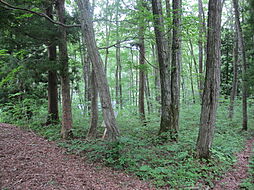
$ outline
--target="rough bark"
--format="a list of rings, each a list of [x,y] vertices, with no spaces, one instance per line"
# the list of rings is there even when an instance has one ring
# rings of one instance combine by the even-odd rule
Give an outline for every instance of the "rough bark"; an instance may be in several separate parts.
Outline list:
[[[66,28],[64,27],[59,27],[60,31],[59,32],[60,36],[59,45],[59,60],[61,65],[60,74],[61,79],[62,95],[62,113],[63,111],[62,118],[62,123],[61,134],[64,139],[71,137],[72,135],[71,128],[72,130],[72,113],[71,109],[70,88],[70,84],[68,66],[68,58],[67,43],[67,39]],[[65,0],[58,0],[57,3],[57,9],[59,20],[61,23],[65,23],[65,18],[64,14],[65,10]]]
[[[179,114],[180,94],[180,67],[181,63],[180,52],[180,36],[181,30],[180,26],[181,12],[181,0],[173,0],[173,30],[172,47],[172,51],[171,72],[171,122],[171,129],[172,133],[171,138],[176,140],[177,138],[177,134],[179,130]]]
[[[95,73],[93,69],[92,71],[91,78],[91,96],[92,94],[91,101],[91,115],[90,120],[91,118],[90,124],[90,126],[87,136],[87,138],[93,139],[91,138],[96,138],[97,134],[98,118],[98,91],[95,77]]]
[[[84,88],[85,88],[84,95],[87,115],[89,115],[91,110],[91,95],[92,97],[91,90],[91,66],[87,51],[87,50],[84,46],[83,51],[84,58],[83,61],[83,72]],[[85,39],[83,39],[82,42],[85,46]]]
[[[243,114],[242,128],[243,130],[247,130],[248,128],[248,123],[247,104],[247,82],[246,75],[247,65],[245,51],[244,41],[243,34],[241,26],[240,21],[239,7],[238,0],[233,0],[233,4],[235,13],[235,17],[236,29],[238,35],[239,43],[238,41],[239,47],[239,51],[242,63],[242,116]]]
[[[104,120],[108,132],[107,136],[109,140],[113,141],[117,140],[117,138],[120,134],[117,126],[116,121],[113,110],[111,100],[109,88],[106,75],[105,74],[103,66],[103,62],[100,56],[96,43],[95,38],[95,34],[93,29],[92,14],[90,5],[89,0],[78,0],[78,4],[81,15],[81,19],[80,17],[81,23],[82,31],[85,38],[87,48],[89,57],[92,63],[95,74],[96,81],[98,88],[98,90],[100,97]]]
[[[208,15],[208,27],[207,45],[208,49],[207,49],[206,72],[205,78],[204,89],[202,99],[202,103],[200,121],[200,127],[197,142],[197,156],[200,158],[204,158],[206,159],[210,157],[210,149],[212,144],[214,133],[215,124],[218,101],[220,81],[220,71],[221,55],[220,51],[221,43],[221,24],[222,2],[219,0],[209,0]]]
[[[166,45],[166,41],[164,38],[164,24],[163,20],[161,4],[160,0],[152,0],[153,17],[154,23],[154,28],[157,47],[158,60],[159,64],[160,75],[161,93],[161,118],[159,134],[160,135],[164,136],[164,138],[168,138],[168,133],[171,133],[171,126],[170,122],[171,114],[170,110],[171,96],[169,68],[169,64],[166,60],[166,53],[167,51],[165,47]]]
[[[58,105],[58,95],[57,76],[57,71],[54,69],[49,69],[48,74],[48,115],[46,123],[46,125],[55,124],[59,122]],[[49,61],[55,62],[57,58],[56,47],[55,43],[51,43],[48,47],[48,57]],[[53,18],[52,13],[53,9],[52,6],[49,6],[46,11],[46,13],[52,20]]]

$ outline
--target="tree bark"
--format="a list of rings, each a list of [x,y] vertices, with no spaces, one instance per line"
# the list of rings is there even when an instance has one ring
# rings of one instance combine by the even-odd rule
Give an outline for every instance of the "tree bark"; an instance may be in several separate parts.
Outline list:
[[[54,69],[50,68],[48,72],[48,115],[46,123],[46,125],[55,124],[59,122],[58,105],[58,95],[57,76],[57,71]],[[57,56],[55,43],[51,41],[51,43],[48,47],[48,57],[49,61],[56,62]],[[49,16],[52,20],[53,18],[52,13],[53,9],[52,6],[49,6],[46,11],[47,16]]]
[[[200,127],[197,142],[197,157],[207,159],[210,157],[210,149],[212,144],[214,133],[215,124],[218,101],[220,82],[220,71],[221,55],[220,51],[221,43],[221,24],[222,4],[221,0],[209,0],[208,15],[208,27],[207,45],[208,49],[207,49],[206,72],[205,78],[204,89],[202,99],[202,103],[200,121]]]
[[[170,79],[169,70],[169,65],[166,58],[167,54],[166,44],[167,42],[164,38],[164,23],[162,13],[162,8],[160,0],[152,0],[153,17],[154,23],[154,28],[157,47],[158,58],[160,74],[161,92],[161,119],[160,126],[159,135],[161,135],[165,140],[168,139],[169,134],[168,133],[172,134],[171,127],[171,113],[170,109],[171,99]]]
[[[59,53],[59,59],[61,66],[60,72],[62,91],[62,110],[63,114],[62,119],[62,125],[61,134],[64,139],[72,137],[72,131],[71,133],[72,125],[72,114],[71,107],[70,90],[70,86],[69,73],[68,68],[69,70],[68,61],[67,40],[66,28],[61,26],[60,28]],[[64,14],[65,10],[65,0],[58,0],[57,3],[57,9],[59,20],[61,23],[65,23],[65,18]]]
[[[140,64],[139,73],[139,112],[140,118],[143,123],[145,123],[145,102],[144,98],[145,94],[145,73],[144,69],[145,61],[145,43],[144,39],[145,29],[144,22],[145,22],[143,17],[141,16],[140,20],[139,21],[139,34],[138,32],[139,39],[139,66]],[[141,1],[139,0],[138,3],[138,5],[143,7],[144,1],[142,0]],[[143,12],[143,8],[140,9],[141,15]]]
[[[240,56],[242,60],[242,113],[243,117],[242,126],[242,130],[246,130],[247,132],[248,126],[248,122],[247,103],[247,81],[246,77],[247,65],[245,51],[244,41],[243,34],[241,26],[240,21],[239,7],[238,0],[233,0],[233,4],[235,13],[235,17],[236,29],[239,41],[238,43],[239,45],[239,50]]]
[[[103,112],[104,121],[108,132],[107,137],[109,140],[113,141],[117,140],[117,139],[120,134],[117,126],[116,121],[113,110],[111,100],[109,88],[106,75],[105,74],[103,66],[103,62],[101,58],[96,44],[94,31],[93,27],[91,7],[90,6],[89,0],[78,0],[78,4],[81,15],[81,19],[80,17],[81,23],[82,31],[84,35],[88,52],[89,57],[92,63],[95,74],[96,82],[98,86],[99,95],[100,95],[101,104]]]
[[[180,52],[180,36],[181,31],[180,27],[181,11],[181,0],[173,0],[173,32],[172,47],[172,51],[171,72],[171,94],[172,98],[171,103],[171,128],[172,132],[171,139],[173,139],[177,140],[177,137],[179,129],[179,114],[180,94],[180,67],[181,63]]]
[[[92,94],[91,101],[91,116],[90,127],[87,136],[87,138],[92,139],[96,138],[97,134],[98,116],[98,93],[94,70],[92,70],[91,79],[91,96]]]

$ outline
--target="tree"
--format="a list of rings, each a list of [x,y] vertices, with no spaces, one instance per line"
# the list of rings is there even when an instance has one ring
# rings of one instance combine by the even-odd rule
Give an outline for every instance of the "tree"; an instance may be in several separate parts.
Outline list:
[[[139,66],[140,64],[139,73],[139,109],[140,119],[143,121],[141,122],[145,122],[145,103],[144,99],[145,91],[145,73],[144,69],[145,59],[145,40],[144,42],[145,27],[144,25],[145,21],[143,17],[144,8],[144,1],[142,0],[140,1],[138,1],[138,5],[140,8],[141,17],[139,20],[139,33],[138,31],[139,39]]]
[[[164,29],[164,23],[163,19],[161,1],[159,0],[152,0],[153,17],[154,23],[154,29],[157,48],[158,59],[159,65],[160,74],[161,96],[161,119],[160,126],[159,135],[163,135],[166,139],[168,134],[164,134],[171,131],[171,119],[170,121],[171,115],[170,107],[171,101],[171,92],[170,83],[169,66],[168,59],[166,59],[166,51],[168,51],[167,46],[167,41],[165,40]]]
[[[66,28],[62,26],[60,26],[59,30],[59,59],[61,67],[60,72],[61,81],[62,93],[62,110],[63,114],[62,119],[62,125],[61,134],[63,138],[70,138],[72,135],[72,130],[71,132],[72,126],[72,114],[71,107],[70,88],[69,71],[68,60],[67,39]],[[64,17],[65,9],[65,0],[58,0],[57,3],[57,11],[59,19],[59,22],[64,23],[65,23],[65,15]]]
[[[204,53],[205,45],[204,40],[204,36],[206,36],[205,18],[204,13],[203,7],[203,3],[202,0],[198,0],[198,7],[199,27],[199,39],[198,43],[199,51],[199,82],[198,84],[200,93],[200,97],[202,98],[203,84],[203,67]]]
[[[209,0],[208,13],[208,24],[207,47],[206,74],[205,77],[204,89],[202,99],[202,103],[200,119],[200,125],[196,148],[198,157],[206,159],[210,157],[210,150],[214,134],[217,107],[218,103],[219,90],[220,82],[220,62],[221,56],[220,52],[221,42],[220,35],[221,37],[221,24],[222,4],[221,0]]]
[[[88,55],[92,63],[95,74],[96,81],[100,98],[102,108],[103,112],[104,121],[107,129],[107,138],[112,141],[115,141],[120,134],[117,126],[116,121],[113,110],[110,95],[109,88],[106,76],[103,67],[103,62],[101,58],[96,44],[94,31],[93,29],[92,14],[90,5],[89,0],[78,0],[78,6],[81,14],[80,18],[82,31],[85,39],[86,45],[88,51]]]
[[[48,116],[46,124],[48,125],[51,124],[57,123],[59,122],[58,107],[58,96],[57,77],[57,73],[56,69],[51,67],[48,72]],[[49,61],[53,62],[53,64],[56,64],[57,54],[56,49],[56,45],[53,39],[50,40],[50,44],[48,47],[48,57]],[[46,9],[46,13],[52,20],[53,18],[53,14],[52,16],[53,9],[52,5],[48,5],[50,6]]]
[[[177,134],[179,130],[179,112],[180,92],[180,72],[181,58],[180,47],[181,43],[180,41],[181,33],[180,35],[181,30],[180,26],[181,10],[181,0],[173,0],[173,32],[172,47],[172,51],[171,72],[171,122],[171,138],[175,140],[177,139]]]
[[[235,17],[236,29],[239,42],[238,41],[239,50],[242,62],[242,112],[243,116],[242,127],[243,130],[247,130],[248,126],[248,122],[247,103],[247,84],[246,73],[247,69],[246,54],[245,50],[244,41],[240,19],[239,9],[238,0],[233,0],[233,4],[235,13]]]

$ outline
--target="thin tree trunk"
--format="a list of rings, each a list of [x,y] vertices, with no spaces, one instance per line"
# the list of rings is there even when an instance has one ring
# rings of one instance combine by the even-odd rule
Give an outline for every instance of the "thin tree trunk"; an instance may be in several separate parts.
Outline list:
[[[247,65],[245,51],[244,40],[241,26],[240,21],[239,7],[238,0],[233,0],[233,2],[235,14],[236,29],[237,31],[239,42],[238,41],[239,47],[240,56],[242,60],[242,112],[243,116],[242,127],[243,130],[247,130],[248,128],[248,122],[247,103],[247,81],[246,77]]]
[[[190,78],[191,86],[192,94],[193,104],[195,104],[195,99],[194,86],[193,81],[192,66],[192,61],[190,61],[189,64]]]
[[[208,26],[207,47],[206,74],[205,78],[204,89],[202,99],[202,103],[200,121],[200,127],[197,142],[197,156],[200,158],[204,158],[206,159],[210,157],[210,149],[212,144],[214,133],[215,124],[219,93],[220,81],[220,74],[221,52],[220,54],[221,48],[221,22],[222,6],[222,2],[217,0],[209,0],[208,15]]]
[[[48,115],[46,123],[46,125],[55,124],[59,122],[58,105],[58,96],[57,77],[57,72],[55,69],[51,69],[51,67],[48,72]],[[48,46],[48,57],[49,61],[56,62],[57,56],[55,43],[54,43],[50,42],[52,43]],[[49,6],[46,11],[46,13],[52,20],[53,18],[52,13],[53,9],[52,6]]]
[[[154,77],[155,81],[154,79],[155,91],[155,99],[158,103],[159,106],[161,104],[160,100],[161,102],[161,97],[160,90],[161,92],[160,85],[160,76],[159,69],[155,68],[154,69],[154,73],[155,79]],[[158,56],[158,54],[155,47],[153,46],[156,46],[152,44],[152,48],[153,62],[156,63],[157,63],[158,58],[157,54]],[[160,111],[160,106],[159,108],[159,113]]]
[[[84,43],[83,52],[83,73],[84,87],[85,87],[84,91],[84,95],[87,115],[91,114],[90,113],[91,107],[91,95],[91,68],[90,61],[88,56],[87,49],[85,47],[85,40],[83,35],[82,40],[83,45]]]
[[[179,129],[179,114],[180,94],[180,67],[181,63],[180,52],[180,39],[181,31],[180,27],[181,9],[181,0],[173,0],[173,32],[172,47],[172,51],[171,72],[171,94],[172,98],[171,107],[171,125],[172,134],[171,139],[177,140],[178,133]]]
[[[229,114],[229,119],[233,119],[234,112],[234,108],[235,98],[237,93],[238,79],[238,65],[240,61],[239,59],[238,50],[238,37],[236,32],[235,37],[235,41],[234,43],[235,45],[233,49],[233,76],[232,87],[230,97]]]
[[[63,114],[62,119],[62,125],[61,134],[64,139],[72,137],[72,130],[71,132],[72,126],[72,112],[71,107],[70,90],[70,86],[69,73],[68,68],[69,70],[68,61],[67,40],[66,28],[64,27],[60,27],[60,32],[59,30],[60,35],[59,46],[59,59],[61,66],[60,72],[62,91],[62,110]],[[58,0],[57,3],[57,8],[59,20],[61,23],[65,23],[65,15],[64,17],[65,9],[65,0]]]
[[[109,7],[108,9],[109,4],[109,0],[107,0],[106,3],[106,11],[105,16],[106,22],[105,20],[106,27],[105,25],[106,29],[106,33],[105,31],[106,39],[106,47],[109,46],[109,42],[110,36],[111,27],[109,26],[112,26],[108,24],[108,13]],[[109,51],[108,47],[105,51],[105,63],[104,61],[105,73],[107,77],[107,71],[108,57]],[[110,17],[110,22],[112,19],[112,15],[114,14],[111,14]]]
[[[141,21],[139,21],[139,34],[138,32],[139,38],[139,66],[140,64],[139,73],[139,112],[140,118],[143,123],[145,123],[145,102],[144,98],[145,94],[145,73],[144,69],[145,61],[145,43],[144,38],[145,28],[144,23],[144,19],[143,17]],[[138,5],[143,7],[144,1],[142,0],[140,1],[138,1]],[[143,12],[142,7],[140,11],[142,14]]]
[[[204,40],[206,35],[205,18],[204,13],[202,0],[198,0],[198,5],[199,15],[198,13],[199,21],[199,39],[198,43],[199,51],[199,81],[198,85],[200,97],[200,99],[202,98],[203,86],[203,68],[204,50],[205,45]]]
[[[148,73],[145,75],[145,90],[147,105],[147,109],[149,114],[151,114],[153,110],[153,108],[151,100],[151,94],[149,82]]]
[[[116,5],[116,37],[117,41],[116,50],[116,71],[115,75],[116,83],[116,102],[117,106],[121,108],[121,110],[123,106],[122,103],[122,92],[121,75],[121,58],[120,43],[119,26],[119,10],[120,2],[121,1],[117,0]]]
[[[91,9],[90,5],[89,0],[78,0],[78,5],[80,10],[81,16],[81,20],[80,18],[81,23],[82,31],[84,34],[85,39],[89,57],[92,63],[95,74],[96,82],[98,86],[98,89],[100,97],[104,120],[107,130],[107,138],[112,141],[115,141],[120,134],[117,126],[111,101],[110,93],[106,75],[105,74],[103,66],[103,62],[101,58],[96,44],[94,31],[93,28]]]
[[[88,130],[87,138],[91,139],[96,138],[97,134],[98,116],[98,92],[96,83],[95,74],[94,70],[92,70],[91,79],[91,95],[92,93],[91,102],[91,117],[89,132]]]

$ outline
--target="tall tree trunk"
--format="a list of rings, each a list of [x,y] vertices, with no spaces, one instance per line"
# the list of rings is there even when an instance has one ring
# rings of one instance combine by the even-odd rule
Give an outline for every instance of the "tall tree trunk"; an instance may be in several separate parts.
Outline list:
[[[203,65],[205,44],[204,41],[206,35],[205,18],[204,13],[202,0],[198,0],[198,6],[199,14],[198,12],[199,22],[199,39],[198,43],[199,51],[199,79],[198,88],[199,86],[200,99],[202,98],[203,84]]]
[[[117,106],[121,108],[122,110],[122,92],[121,75],[121,58],[120,43],[119,26],[119,12],[120,0],[117,0],[116,5],[116,37],[117,41],[116,50],[116,71],[115,75],[116,85],[116,102]]]
[[[239,40],[238,45],[239,43],[239,50],[242,61],[242,112],[243,116],[242,127],[243,130],[247,130],[248,126],[248,122],[247,103],[247,81],[246,77],[247,65],[245,51],[244,40],[241,26],[240,21],[239,7],[238,0],[233,0],[233,4],[235,13],[235,19],[237,34]]]
[[[105,33],[106,37],[106,47],[109,46],[110,34],[111,29],[111,25],[108,24],[108,16],[109,4],[109,0],[106,0],[106,6],[105,19],[106,19],[105,23],[106,27],[105,25],[106,31]],[[107,77],[107,70],[108,60],[109,50],[110,49],[106,48],[105,53],[105,61],[104,63],[105,73]],[[112,15],[114,14],[110,14],[110,20],[109,18],[110,22],[112,19]]]
[[[68,68],[69,70],[68,61],[67,41],[66,28],[64,27],[60,27],[60,31],[59,50],[59,59],[61,66],[60,72],[62,91],[62,109],[63,113],[62,120],[62,125],[61,134],[64,139],[71,137],[72,135],[71,128],[72,130],[72,112],[71,107],[70,90],[70,86],[69,73]],[[57,3],[57,9],[59,20],[61,23],[65,23],[65,15],[64,17],[65,9],[65,0],[58,0]]]
[[[82,31],[84,35],[88,52],[89,57],[92,63],[95,74],[96,81],[98,88],[98,90],[100,97],[103,113],[104,120],[107,130],[107,138],[112,141],[115,141],[120,134],[117,126],[116,121],[113,110],[111,100],[109,88],[106,75],[105,74],[103,66],[103,62],[100,56],[96,43],[95,39],[95,35],[93,27],[91,8],[90,5],[89,0],[78,0],[78,4],[81,15],[81,20],[80,18],[81,23]]]
[[[140,64],[139,73],[139,112],[140,118],[144,123],[145,121],[145,103],[144,99],[145,91],[145,73],[144,69],[145,61],[145,43],[144,39],[145,29],[144,22],[145,22],[143,17],[141,16],[140,20],[139,21],[139,34],[138,32],[139,38],[139,66]],[[141,1],[139,0],[138,3],[139,7],[144,6],[144,1],[142,0]],[[143,8],[140,8],[140,12],[144,13],[143,12]]]
[[[171,125],[172,134],[171,138],[177,140],[177,134],[179,130],[179,114],[180,94],[180,67],[181,63],[180,52],[180,40],[181,30],[180,26],[181,12],[181,0],[173,0],[173,32],[172,47],[172,51],[171,72],[171,100]]]
[[[167,52],[167,57],[169,64],[171,64],[172,56],[172,49],[169,48],[172,47],[172,24],[171,22],[167,24],[166,32],[167,34],[167,41],[168,45]],[[165,0],[166,2],[166,15],[168,22],[171,21],[172,17],[171,19],[171,12],[172,12],[170,0]]]
[[[46,123],[46,125],[54,124],[59,122],[58,105],[58,96],[57,77],[57,71],[54,69],[50,68],[48,72],[48,115]],[[48,55],[49,61],[56,62],[57,56],[55,43],[51,41],[51,43],[48,47]],[[52,6],[49,6],[46,11],[47,16],[49,16],[52,20],[53,18],[52,13],[53,9]]]
[[[161,103],[160,100],[161,102],[161,97],[160,90],[161,92],[160,85],[160,76],[159,69],[155,68],[154,69],[154,73],[155,79],[154,77],[155,81],[154,79],[155,91],[155,99],[157,102],[159,106]],[[157,51],[156,50],[155,45],[152,44],[152,48],[153,62],[156,63],[157,63],[158,58],[157,54],[158,55]],[[160,111],[160,106],[159,107],[159,113]]]
[[[230,97],[229,114],[229,119],[233,119],[234,112],[234,108],[235,98],[237,93],[238,79],[238,65],[240,61],[239,59],[238,50],[238,36],[236,32],[235,37],[235,41],[234,43],[235,45],[233,49],[233,76],[232,87]]]
[[[84,95],[87,115],[91,114],[90,113],[91,107],[91,75],[91,67],[89,57],[87,51],[87,49],[85,47],[85,40],[83,35],[82,40],[83,45],[84,43],[83,52],[84,57],[83,60],[83,77],[85,89],[84,90]]]
[[[158,59],[160,72],[161,94],[161,118],[159,134],[160,135],[166,140],[169,136],[168,133],[172,134],[170,119],[171,117],[171,113],[170,109],[171,99],[170,79],[169,70],[169,65],[166,61],[166,41],[164,38],[164,23],[163,19],[161,1],[159,0],[152,0],[153,17],[154,23],[154,28],[157,47]]]
[[[197,156],[200,158],[204,158],[206,159],[210,157],[210,150],[214,134],[217,107],[218,103],[219,90],[220,82],[220,71],[221,55],[220,51],[221,43],[221,25],[222,3],[220,0],[209,0],[208,15],[208,27],[207,45],[208,49],[207,49],[206,72],[205,78],[204,89],[202,99],[202,103],[200,121],[200,127],[197,142]]]
[[[94,70],[92,70],[91,79],[91,95],[92,93],[91,102],[91,117],[89,132],[88,130],[87,138],[91,139],[96,138],[97,134],[98,116],[98,93]]]

